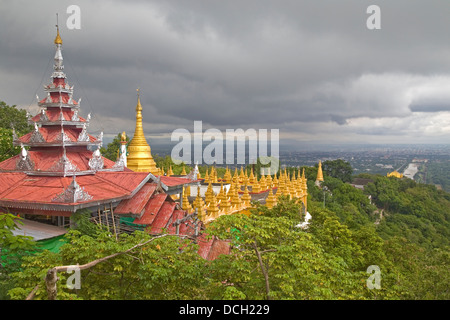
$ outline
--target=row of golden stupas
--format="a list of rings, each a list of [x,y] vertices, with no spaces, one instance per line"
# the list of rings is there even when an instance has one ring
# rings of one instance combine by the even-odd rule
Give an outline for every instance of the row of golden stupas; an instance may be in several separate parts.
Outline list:
[[[197,186],[197,194],[191,205],[189,201],[191,194],[191,187],[185,187],[183,190],[182,208],[190,213],[196,210],[201,220],[207,222],[213,220],[219,216],[226,214],[241,213],[247,213],[252,206],[252,195],[256,195],[260,194],[265,196],[265,204],[269,209],[276,205],[278,197],[282,195],[287,196],[300,202],[306,209],[307,205],[307,180],[303,169],[302,176],[292,176],[285,170],[279,174],[279,178],[275,175],[261,175],[259,181],[252,169],[249,175],[242,167],[239,174],[236,167],[233,175],[231,175],[231,171],[227,168],[223,178],[218,178],[216,170],[213,166],[210,172],[207,171],[203,179],[203,183],[207,183],[208,187],[203,198],[200,191],[200,186]],[[213,189],[212,184],[220,183],[220,191],[216,194]],[[224,185],[229,185],[228,192]]]
[[[211,167],[202,178],[199,172],[196,176],[204,185],[209,185],[202,198],[200,190],[200,183],[196,186],[183,186],[182,200],[182,209],[191,213],[197,210],[198,215],[203,222],[208,222],[223,214],[242,213],[248,212],[248,209],[252,207],[252,195],[265,194],[265,205],[270,208],[276,205],[278,196],[284,195],[301,202],[306,212],[307,204],[307,181],[304,170],[300,177],[300,173],[291,177],[285,170],[278,175],[263,175],[259,178],[254,174],[253,169],[249,173],[241,167],[239,173],[236,167],[234,173],[227,167],[223,178],[218,178],[215,167]],[[168,176],[173,176],[172,167],[166,168],[165,172],[163,168],[158,168],[151,154],[151,149],[145,137],[142,124],[142,108],[138,89],[138,93],[136,109],[136,126],[134,136],[128,145],[127,166],[131,170],[139,172],[149,172],[157,176],[163,175]],[[192,203],[188,202],[191,195],[191,188],[197,188],[197,194]],[[320,164],[316,182],[324,180]],[[213,184],[220,184],[220,191],[216,194],[213,190]],[[183,165],[182,176],[187,174]]]

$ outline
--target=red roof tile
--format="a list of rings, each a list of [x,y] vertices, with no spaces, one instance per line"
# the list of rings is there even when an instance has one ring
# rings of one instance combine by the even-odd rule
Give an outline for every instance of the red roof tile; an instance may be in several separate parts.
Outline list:
[[[213,238],[209,239],[203,237],[198,241],[199,248],[198,252],[201,257],[205,259],[207,259],[208,256],[214,240]]]
[[[176,234],[176,226],[173,225],[173,224],[176,220],[184,218],[187,214],[187,212],[182,210],[175,209],[173,213],[168,222],[167,229],[169,234]]]
[[[162,232],[162,229],[166,227],[170,219],[174,212],[175,206],[176,206],[175,202],[171,202],[165,201],[167,202],[164,202],[161,208],[158,212],[149,229],[150,233],[158,233]]]
[[[58,107],[48,107],[46,113],[47,117],[50,121],[54,122],[55,121],[59,121],[60,113],[60,108]],[[69,121],[71,121],[74,111],[68,108],[63,107],[62,110],[64,120]],[[40,120],[41,114],[39,113],[30,119],[32,119],[32,121],[36,122]],[[81,122],[87,122],[85,121],[87,120],[80,116],[78,116]],[[75,102],[74,100],[74,104],[76,104]]]
[[[6,183],[0,183],[0,205],[12,208],[41,207],[49,208],[52,205],[65,206],[69,207],[81,203],[68,203],[60,202],[56,203],[51,200],[63,192],[72,182],[73,177],[39,176],[29,176],[23,173],[9,172],[5,172],[0,175],[0,182],[10,181]],[[131,196],[142,187],[149,177],[147,173],[123,172],[97,172],[97,175],[84,175],[76,177],[77,183],[93,198],[83,203],[91,202],[95,204],[101,201],[109,201],[125,199]]]
[[[70,99],[68,94],[64,92],[61,93],[61,94],[58,92],[52,92],[51,94],[50,92],[51,103],[59,103],[60,101],[60,96],[63,104],[64,103],[67,104],[69,100]],[[47,97],[41,99],[40,103],[42,104],[46,103]]]
[[[178,177],[174,177],[160,176],[161,182],[165,185],[169,187],[177,186],[186,184],[194,182],[192,180],[185,178]]]
[[[215,237],[211,248],[208,254],[207,260],[213,260],[217,258],[221,255],[223,254],[228,255],[230,252],[230,242],[228,241],[220,240],[216,238]]]
[[[217,258],[222,254],[230,254],[230,242],[226,240],[221,240],[213,236],[211,239],[207,239],[205,234],[202,234],[198,240],[199,248],[198,252],[201,257],[208,260],[213,260]]]
[[[133,223],[136,224],[141,224],[148,225],[152,224],[155,218],[165,201],[168,196],[164,193],[161,193],[156,195],[149,200],[146,205],[144,214],[139,218],[135,219]]]
[[[130,214],[142,216],[143,212],[148,201],[153,194],[156,189],[157,184],[153,183],[146,183],[139,191],[136,195],[129,199],[121,201],[119,205],[116,207],[115,212],[117,214]]]

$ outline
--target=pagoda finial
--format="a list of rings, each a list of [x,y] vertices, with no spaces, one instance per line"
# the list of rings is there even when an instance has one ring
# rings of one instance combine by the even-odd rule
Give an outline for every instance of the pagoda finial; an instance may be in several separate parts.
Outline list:
[[[136,89],[137,93],[137,102],[136,111],[139,112],[137,111],[142,111],[142,107],[140,101],[140,88],[138,88]]]
[[[58,13],[56,13],[57,22],[56,26],[57,30],[57,35],[54,41],[55,44],[58,45],[62,45],[62,43],[63,43],[59,33],[58,17]]]

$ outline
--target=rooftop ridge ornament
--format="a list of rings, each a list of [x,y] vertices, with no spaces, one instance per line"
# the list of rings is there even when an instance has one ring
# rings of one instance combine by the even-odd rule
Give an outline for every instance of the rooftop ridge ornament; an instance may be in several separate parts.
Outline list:
[[[102,169],[103,169],[104,165],[103,157],[102,157],[99,149],[98,148],[95,152],[94,150],[92,157],[89,161],[89,163],[88,163],[91,170],[98,171]]]
[[[49,120],[48,116],[47,115],[46,111],[43,107],[41,110],[39,121],[44,122],[48,122]]]
[[[87,193],[84,189],[84,187],[82,187],[76,182],[76,178],[74,174],[71,184],[64,190],[64,191],[53,198],[52,201],[53,202],[72,203],[83,202],[87,201],[92,200],[93,197]]]
[[[119,157],[119,158],[112,167],[114,169],[120,169],[118,170],[123,171],[126,165],[125,164],[123,157]]]
[[[54,141],[57,142],[71,142],[72,140],[68,137],[63,128],[63,126],[61,126],[61,132]]]
[[[89,142],[90,140],[89,135],[87,133],[86,128],[86,124],[83,124],[83,126],[82,130],[79,135],[77,141],[80,142]]]
[[[17,170],[28,171],[33,171],[34,169],[34,164],[29,155],[29,154],[22,144],[21,145],[21,153],[19,158],[16,163],[16,168]]]
[[[198,178],[199,169],[198,168],[198,160],[195,166],[190,172],[190,173],[185,176],[187,178],[191,180],[192,181],[196,181]]]
[[[61,107],[58,120],[61,121],[65,121],[65,118],[62,111],[62,109]],[[61,99],[61,96],[60,97]]]
[[[75,165],[67,158],[66,151],[65,147],[64,146],[64,151],[62,157],[57,161],[55,163],[48,171],[53,172],[59,172],[63,173],[63,176],[65,176],[72,173],[73,174],[80,171],[76,165]]]
[[[80,121],[80,119],[78,115],[78,110],[74,110],[74,112],[71,118],[71,121]]]
[[[102,146],[103,140],[103,131],[101,131],[99,135],[98,135],[96,139],[99,143],[100,141],[100,146]]]
[[[34,122],[34,125],[35,129],[32,134],[29,140],[30,143],[41,143],[45,142],[45,140],[41,133],[40,134],[39,128],[36,122]]]

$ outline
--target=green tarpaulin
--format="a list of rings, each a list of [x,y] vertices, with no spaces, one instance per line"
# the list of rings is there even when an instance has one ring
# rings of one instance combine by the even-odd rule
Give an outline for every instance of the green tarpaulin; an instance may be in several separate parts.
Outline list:
[[[136,219],[133,217],[120,217],[120,223],[122,223],[128,226],[135,228],[137,230],[141,230],[141,231],[145,230],[145,225],[135,224],[132,222]]]
[[[38,247],[39,249],[44,250],[48,250],[55,253],[58,253],[60,248],[63,244],[67,243],[67,240],[64,239],[64,235],[60,235],[62,236],[59,236],[47,239],[37,241]]]
[[[34,251],[28,251],[28,253],[33,254],[41,252],[43,250],[48,250],[55,253],[58,253],[60,248],[63,244],[67,243],[67,240],[64,239],[64,234],[59,236],[47,239],[36,241],[37,245],[36,250]],[[13,256],[9,256],[8,253],[6,249],[2,249],[0,259],[0,264],[5,265],[13,263],[15,260]],[[11,258],[13,259],[8,259]]]

